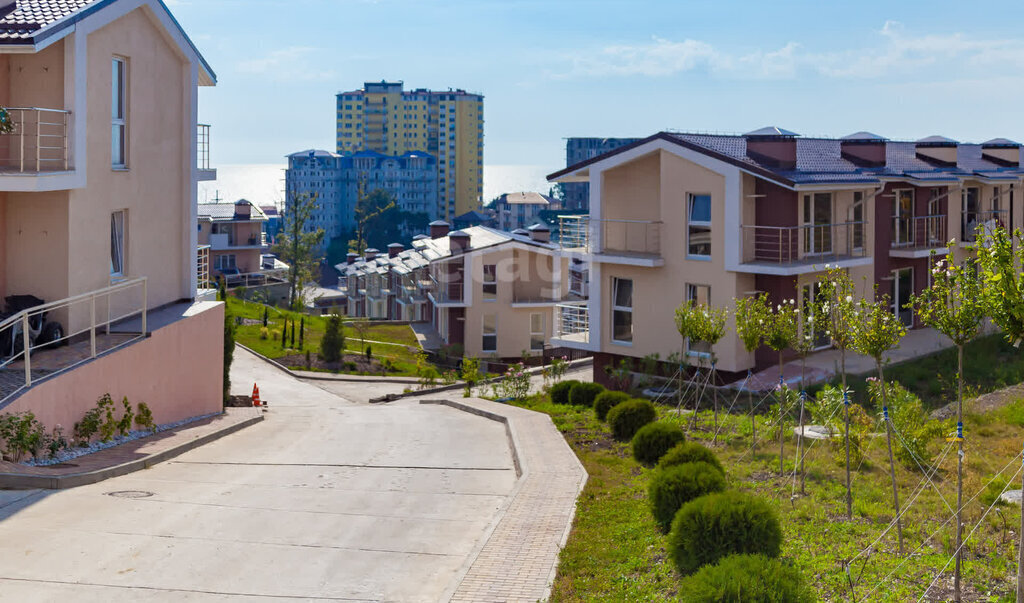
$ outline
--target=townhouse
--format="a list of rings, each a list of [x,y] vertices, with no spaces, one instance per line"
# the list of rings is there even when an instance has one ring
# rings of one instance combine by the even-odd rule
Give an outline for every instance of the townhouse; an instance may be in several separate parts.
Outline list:
[[[591,201],[590,215],[563,217],[560,241],[565,252],[590,262],[589,297],[586,303],[559,305],[554,343],[595,353],[595,377],[604,378],[604,366],[657,353],[663,358],[680,350],[691,356],[708,354],[699,344],[686,349],[675,328],[673,310],[686,299],[733,308],[733,299],[765,291],[774,302],[792,298],[803,305],[817,293],[815,284],[828,264],[847,270],[863,296],[872,299],[875,284],[888,297],[891,310],[912,329],[920,326],[908,298],[928,286],[930,254],[946,254],[949,239],[961,241],[952,252],[961,258],[978,227],[1021,226],[1024,221],[1018,199],[1022,177],[1020,144],[1004,139],[966,145],[937,135],[913,142],[891,140],[863,131],[839,139],[805,138],[784,129],[771,127],[733,136],[662,132],[551,174],[551,182],[589,182]],[[771,366],[774,357],[767,349],[748,354],[730,326],[729,335],[715,347],[719,370],[739,376],[749,369]],[[826,333],[816,335],[821,348],[830,346]]]
[[[198,232],[200,253],[209,253],[210,276],[215,280],[224,275],[228,287],[261,285],[272,279],[280,280],[288,266],[265,254],[269,251],[268,237],[264,230],[264,226],[268,219],[263,210],[244,198],[232,204],[202,203],[198,206]]]
[[[430,323],[442,344],[461,347],[465,356],[506,360],[544,353],[553,335],[553,308],[559,303],[576,299],[570,288],[572,261],[550,242],[550,230],[544,225],[508,233],[481,226],[450,232],[447,222],[436,221],[430,225],[431,235],[417,235],[408,251],[398,243],[389,246],[386,255],[370,248],[362,258],[350,253],[348,263],[336,267],[342,275],[341,287],[347,292],[348,316]]]
[[[0,412],[31,411],[48,426],[72,426],[103,393],[149,403],[159,423],[220,411],[222,404],[222,303],[198,301],[197,182],[216,178],[209,164],[210,127],[198,124],[198,87],[216,85],[214,73],[162,2],[155,0],[0,0],[0,98],[13,130],[0,136],[0,297],[25,294],[49,303],[42,308],[8,308],[0,324],[0,340],[15,344],[0,351]],[[23,333],[41,313],[61,327],[55,342],[68,349],[44,350]]]

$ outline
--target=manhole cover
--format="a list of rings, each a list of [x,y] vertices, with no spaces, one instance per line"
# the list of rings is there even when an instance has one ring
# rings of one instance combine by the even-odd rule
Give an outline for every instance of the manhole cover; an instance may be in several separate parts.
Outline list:
[[[106,495],[114,497],[122,498],[137,499],[150,497],[154,496],[154,493],[146,491],[138,491],[131,490],[127,491],[118,491],[105,493]]]

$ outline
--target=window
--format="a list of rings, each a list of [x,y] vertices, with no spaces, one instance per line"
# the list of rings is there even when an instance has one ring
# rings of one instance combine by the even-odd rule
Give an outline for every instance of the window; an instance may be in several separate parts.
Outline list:
[[[814,282],[802,285],[800,302],[809,319],[813,321],[813,330],[811,334],[813,341],[813,349],[818,350],[828,348],[831,344],[831,340],[829,336],[825,319],[818,320],[814,313],[816,302],[819,298],[821,293],[821,283],[816,281]],[[811,325],[805,324],[800,327],[807,329]],[[800,332],[799,336],[804,337],[806,332]]]
[[[913,328],[913,308],[910,297],[913,292],[913,278],[914,280],[913,268],[906,268],[893,271],[893,280],[892,293],[890,301],[890,308],[898,319],[908,328]]]
[[[804,195],[802,221],[803,227],[804,253],[809,255],[830,253],[832,249],[832,193],[816,193]]]
[[[691,301],[695,304],[702,304],[706,306],[710,306],[710,286],[705,285],[687,284],[686,287],[685,297],[687,301]],[[708,342],[691,339],[687,341],[687,350],[688,354],[697,356],[706,357],[710,356],[712,350],[711,346]]]
[[[689,195],[688,206],[688,255],[703,258],[710,258],[711,252],[711,195]]]
[[[979,215],[980,209],[980,189],[976,187],[969,187],[962,190],[962,226],[961,239],[964,241],[975,241],[975,232],[980,223],[984,219]]]
[[[901,189],[894,191],[895,195],[895,199],[892,210],[893,226],[893,241],[896,245],[901,246],[915,243],[914,233],[912,228],[914,215],[914,193],[913,189]]]
[[[613,309],[612,341],[619,343],[632,344],[633,340],[632,302],[633,284],[632,279],[625,279],[613,278],[613,286],[612,290],[613,298]]]
[[[530,318],[530,349],[533,351],[543,351],[545,340],[545,315],[542,313],[531,313]]]
[[[111,214],[111,224],[110,239],[111,243],[110,268],[110,272],[111,276],[120,277],[125,275],[126,264],[125,259],[125,243],[126,211],[124,210],[116,211]]]
[[[930,188],[930,197],[928,203],[927,234],[928,243],[933,244],[938,244],[944,242],[944,238],[946,234],[944,226],[945,212],[943,201],[946,196],[943,188]]]
[[[126,148],[127,144],[126,121],[126,61],[121,58],[113,58],[112,63],[112,139],[111,154],[112,167],[123,168],[127,166]]]
[[[497,314],[486,314],[483,316],[482,335],[482,351],[487,352],[497,352]]]
[[[216,262],[216,269],[221,272],[228,271],[234,271],[236,268],[236,256],[233,254],[217,255]]]
[[[851,208],[851,212],[850,221],[853,222],[852,229],[852,245],[854,250],[862,250],[864,247],[864,213],[863,192],[854,192],[853,204]]]
[[[483,297],[484,301],[496,301],[497,288],[496,265],[492,264],[487,264],[483,266]]]

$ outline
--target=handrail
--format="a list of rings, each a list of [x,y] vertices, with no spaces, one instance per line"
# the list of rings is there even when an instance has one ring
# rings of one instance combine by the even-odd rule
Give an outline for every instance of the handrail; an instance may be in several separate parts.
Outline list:
[[[11,142],[2,144],[9,154],[2,159],[20,172],[31,171],[42,172],[45,164],[56,164],[63,167],[47,168],[53,171],[68,171],[70,158],[68,135],[70,110],[37,107],[8,107],[6,111],[15,128],[9,136]],[[45,117],[58,114],[59,118]]]
[[[140,277],[123,281],[105,288],[81,294],[60,300],[47,303],[24,310],[0,322],[0,331],[21,319],[21,314],[26,314],[30,315],[48,311],[82,301],[116,292],[121,290],[126,289],[147,281],[147,277]]]

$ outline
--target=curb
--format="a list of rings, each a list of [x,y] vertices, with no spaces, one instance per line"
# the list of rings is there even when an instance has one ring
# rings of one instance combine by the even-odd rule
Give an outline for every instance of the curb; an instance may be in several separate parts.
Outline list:
[[[6,473],[0,474],[0,488],[62,490],[95,483],[148,468],[181,455],[196,448],[241,430],[264,420],[264,415],[259,415],[179,445],[159,453],[117,465],[88,472],[56,476],[50,476]]]

